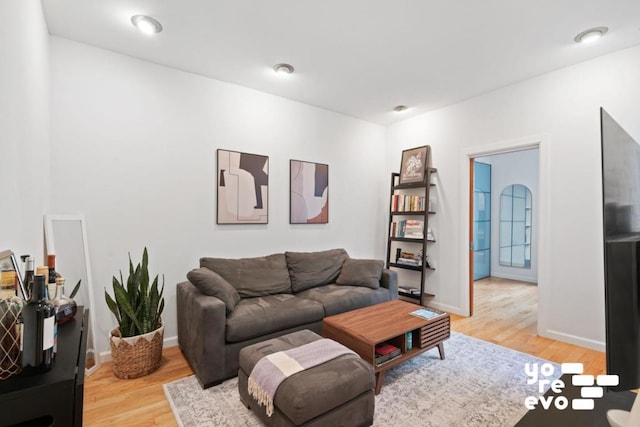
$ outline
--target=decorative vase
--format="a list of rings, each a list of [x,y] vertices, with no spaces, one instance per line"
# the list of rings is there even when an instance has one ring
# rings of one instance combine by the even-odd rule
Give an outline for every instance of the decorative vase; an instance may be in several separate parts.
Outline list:
[[[24,301],[15,295],[15,271],[3,271],[1,280],[0,291],[0,380],[6,379],[21,372],[22,368],[22,318],[21,314],[24,306]]]
[[[164,326],[163,324],[159,328],[146,334],[129,337],[122,337],[118,326],[114,328],[110,331],[110,344],[114,375],[121,379],[131,379],[140,377],[148,374],[158,369],[161,363]]]

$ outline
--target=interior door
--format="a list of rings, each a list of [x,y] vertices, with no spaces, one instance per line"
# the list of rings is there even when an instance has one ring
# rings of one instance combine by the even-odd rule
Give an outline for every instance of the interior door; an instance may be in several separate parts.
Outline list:
[[[474,165],[473,218],[473,280],[478,280],[490,276],[491,270],[491,165],[475,161]]]

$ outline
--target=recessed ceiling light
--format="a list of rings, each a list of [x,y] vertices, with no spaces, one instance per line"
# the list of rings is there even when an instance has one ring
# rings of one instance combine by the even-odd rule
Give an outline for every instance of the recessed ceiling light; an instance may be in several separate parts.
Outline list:
[[[608,29],[607,27],[597,27],[586,30],[575,36],[574,41],[578,43],[590,43],[594,42],[600,38],[607,33]]]
[[[292,65],[285,63],[279,63],[281,64],[276,64],[273,68],[276,73],[284,76],[292,74],[294,72],[294,68]]]
[[[156,20],[150,17],[143,15],[136,15],[131,17],[131,21],[134,26],[144,33],[150,35],[155,34],[161,32],[163,28],[161,24]]]
[[[393,108],[395,109],[392,109],[396,112],[401,112],[406,110],[409,108],[405,105],[399,105]]]

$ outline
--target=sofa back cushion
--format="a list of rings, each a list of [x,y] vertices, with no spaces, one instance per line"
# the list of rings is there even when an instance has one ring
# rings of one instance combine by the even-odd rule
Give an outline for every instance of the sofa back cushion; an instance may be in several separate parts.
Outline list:
[[[291,293],[291,284],[287,268],[285,254],[276,254],[263,257],[234,259],[202,257],[199,266],[207,268],[217,273],[235,288],[241,298],[246,298],[285,293]]]
[[[340,273],[343,263],[348,257],[347,252],[343,249],[332,249],[332,250],[313,252],[285,252],[287,266],[291,280],[291,286],[294,293],[300,292],[315,287],[335,282]]]

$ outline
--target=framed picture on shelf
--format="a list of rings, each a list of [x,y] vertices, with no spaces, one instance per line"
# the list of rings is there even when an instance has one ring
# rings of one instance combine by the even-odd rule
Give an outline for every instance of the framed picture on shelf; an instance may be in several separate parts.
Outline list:
[[[217,149],[217,224],[268,224],[268,186],[269,160],[268,156]]]
[[[328,223],[329,200],[328,175],[328,164],[315,163],[297,160],[290,160],[290,224],[324,224]]]
[[[428,162],[429,146],[423,146],[410,149],[403,150],[399,178],[399,184],[420,183],[425,182],[427,163]]]
[[[0,251],[0,271],[15,271],[18,283],[20,290],[24,296],[28,296],[24,285],[19,267],[13,251],[9,250]]]

